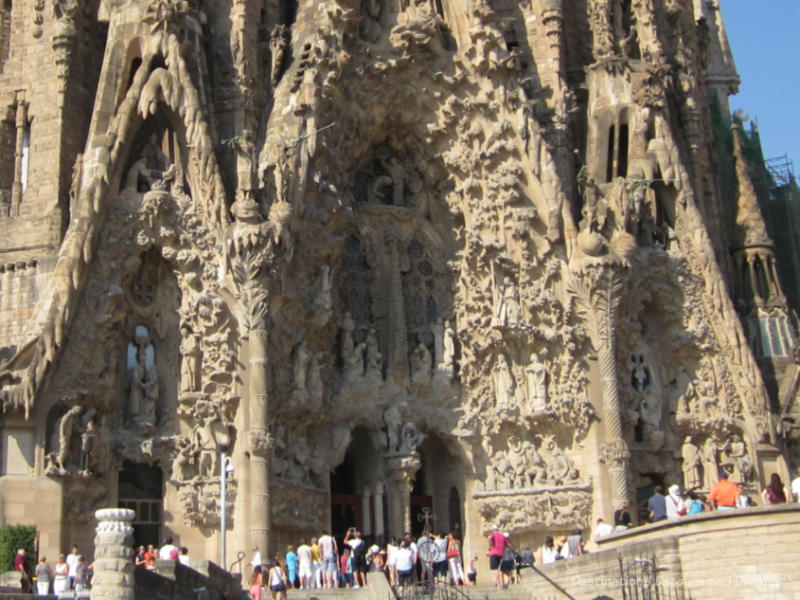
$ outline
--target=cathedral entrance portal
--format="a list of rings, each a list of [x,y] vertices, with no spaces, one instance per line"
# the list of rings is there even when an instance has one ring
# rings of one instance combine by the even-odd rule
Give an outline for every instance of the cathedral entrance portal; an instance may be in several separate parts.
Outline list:
[[[132,524],[134,529],[134,542],[135,546],[151,544],[157,547],[161,544],[161,527],[163,523],[163,474],[161,468],[148,464],[125,461],[123,468],[119,473],[118,506],[134,510],[136,515]]]
[[[330,479],[331,511],[331,534],[341,540],[351,526],[361,530],[365,538],[371,541],[384,541],[386,537],[386,522],[383,516],[387,514],[384,467],[380,453],[376,450],[370,433],[364,429],[358,428],[353,431],[352,441],[345,454],[344,460],[332,471]]]

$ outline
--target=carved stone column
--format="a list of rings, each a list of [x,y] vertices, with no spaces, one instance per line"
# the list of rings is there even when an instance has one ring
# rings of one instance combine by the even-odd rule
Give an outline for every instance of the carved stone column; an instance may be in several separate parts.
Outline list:
[[[249,506],[251,546],[257,545],[264,552],[268,552],[270,509],[269,476],[269,462],[271,447],[271,442],[268,430],[268,372],[267,349],[268,336],[265,318],[260,318],[254,325],[249,334],[249,407],[248,412],[249,424],[248,435],[250,455]]]
[[[384,487],[383,482],[377,482],[375,485],[375,492],[373,497],[374,509],[374,530],[376,541],[380,544],[383,540],[385,530],[383,509]]]
[[[389,535],[399,535],[411,529],[410,494],[413,486],[414,478],[421,465],[420,455],[415,452],[410,454],[392,456],[388,458],[388,465],[395,484],[394,503],[390,506],[392,530]]]
[[[602,376],[602,416],[605,434],[600,459],[606,464],[612,489],[612,502],[616,508],[629,498],[628,469],[630,458],[630,451],[622,433],[622,419],[616,365],[616,316],[627,274],[627,270],[619,262],[593,262],[574,272],[570,286],[577,298],[590,330],[593,344],[597,352]]]
[[[135,511],[128,509],[108,508],[95,511],[95,518],[99,521],[96,529],[95,546],[94,576],[92,582],[92,599],[134,600],[133,528],[131,523],[135,517]]]
[[[387,379],[394,382],[400,386],[406,385],[409,377],[408,360],[408,349],[405,310],[403,298],[400,253],[397,240],[393,238],[389,240],[390,254],[389,325],[389,334]]]
[[[362,507],[362,525],[361,529],[364,536],[372,535],[370,507],[371,490],[369,486],[365,486],[361,499]]]

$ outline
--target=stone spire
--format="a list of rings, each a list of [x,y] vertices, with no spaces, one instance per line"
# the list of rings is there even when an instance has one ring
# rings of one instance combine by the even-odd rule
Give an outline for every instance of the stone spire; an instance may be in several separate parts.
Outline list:
[[[738,193],[736,213],[736,225],[734,237],[734,245],[735,249],[759,246],[767,246],[771,249],[774,245],[766,230],[762,214],[760,210],[756,193],[742,149],[739,128],[738,124],[733,124],[731,128],[733,135],[734,154],[738,187]]]
[[[695,8],[695,19],[704,19],[708,32],[707,64],[705,74],[708,87],[715,92],[723,115],[729,120],[730,110],[728,99],[730,95],[738,93],[740,78],[735,65],[734,59],[727,36],[718,0],[694,0]]]

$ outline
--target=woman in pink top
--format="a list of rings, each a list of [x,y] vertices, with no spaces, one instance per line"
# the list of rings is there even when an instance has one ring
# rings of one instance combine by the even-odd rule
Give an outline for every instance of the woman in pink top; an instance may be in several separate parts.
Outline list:
[[[499,528],[495,525],[492,532],[488,537],[489,545],[489,550],[487,553],[490,559],[490,568],[492,572],[492,576],[493,582],[496,587],[502,588],[502,577],[499,569],[506,547],[510,547],[514,550],[506,536],[497,529]]]

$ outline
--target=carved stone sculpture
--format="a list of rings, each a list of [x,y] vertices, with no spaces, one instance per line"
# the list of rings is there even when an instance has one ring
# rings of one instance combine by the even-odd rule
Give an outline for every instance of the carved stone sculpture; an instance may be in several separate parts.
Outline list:
[[[494,319],[494,324],[497,326],[513,328],[521,324],[522,318],[522,314],[518,291],[515,282],[509,277],[505,277],[500,291]]]
[[[181,328],[181,340],[180,344],[181,364],[180,392],[187,393],[195,392],[200,389],[201,357],[201,350],[198,338],[187,325]]]
[[[681,450],[682,460],[683,482],[683,490],[690,490],[699,489],[702,484],[701,474],[702,464],[700,449],[693,443],[691,436],[686,436]]]
[[[548,398],[547,391],[547,371],[538,353],[532,352],[530,356],[530,362],[525,368],[527,383],[528,407],[532,414],[539,414],[546,410]]]

